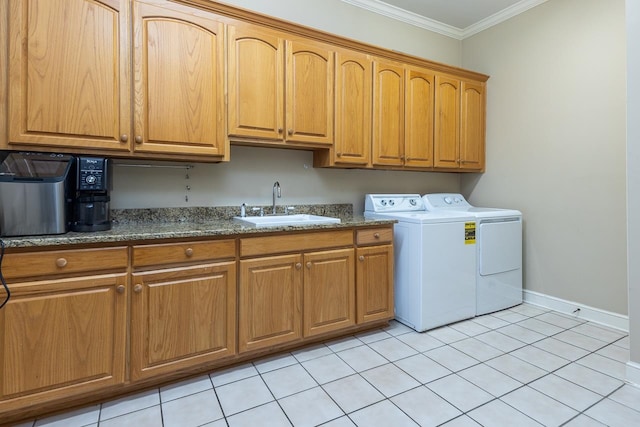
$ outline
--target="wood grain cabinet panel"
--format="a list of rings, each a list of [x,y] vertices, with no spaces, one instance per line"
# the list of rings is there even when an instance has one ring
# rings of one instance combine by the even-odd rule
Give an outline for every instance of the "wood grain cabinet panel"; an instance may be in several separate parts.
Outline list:
[[[379,320],[387,320],[393,318],[394,314],[393,283],[393,245],[380,245],[379,246],[361,247],[357,248],[356,276],[357,280],[357,323],[364,323]]]
[[[228,69],[227,73],[228,89],[228,132],[230,136],[260,138],[273,140],[284,139],[284,39],[278,35],[252,26],[230,26],[228,28]]]
[[[405,139],[404,146],[405,156],[404,167],[429,168],[433,166],[434,104],[434,74],[425,69],[421,69],[413,67],[407,67],[406,72],[405,115]]]
[[[444,168],[458,168],[460,164],[460,80],[442,75],[436,75],[436,93],[435,97],[436,109],[435,128],[434,151],[434,166]]]
[[[9,144],[75,148],[90,148],[121,151],[129,151],[128,135],[131,122],[130,105],[129,14],[130,2],[125,0],[9,0]]]
[[[233,137],[304,144],[329,145],[333,144],[334,104],[334,52],[325,45],[308,40],[286,40],[286,35],[249,25],[230,26],[228,28],[228,134]]]
[[[303,276],[301,255],[283,255],[256,259],[240,260],[238,336],[239,353],[270,347],[279,344],[296,341],[302,339],[302,286]]]
[[[373,165],[381,165],[402,166],[404,159],[404,142],[405,134],[404,127],[405,123],[404,98],[405,85],[404,70],[403,65],[377,60],[373,64],[374,91],[373,96],[373,138],[372,143]]]
[[[354,249],[343,249],[330,251],[304,254],[304,336],[308,337],[344,328],[355,324],[355,288]]]
[[[235,261],[135,273],[132,276],[133,290],[131,300],[131,377],[133,381],[173,372],[181,368],[186,369],[235,354],[236,282],[236,272]]]
[[[134,132],[135,136],[134,151],[143,152],[213,156],[225,155],[224,52],[224,25],[213,18],[212,14],[175,5],[171,8],[157,6],[135,1],[133,12],[134,40]]]
[[[371,130],[372,108],[372,59],[367,55],[344,51],[336,51],[335,78],[335,106],[334,145],[328,150],[317,150],[314,154],[314,166],[320,167],[335,166],[368,167],[371,162]]]
[[[460,147],[461,169],[479,171],[483,171],[485,167],[485,146],[486,108],[485,87],[484,83],[466,81],[462,79],[461,86],[461,118]]]

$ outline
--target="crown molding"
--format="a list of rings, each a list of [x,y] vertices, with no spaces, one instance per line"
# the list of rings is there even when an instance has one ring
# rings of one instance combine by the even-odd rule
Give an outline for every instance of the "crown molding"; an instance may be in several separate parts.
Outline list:
[[[388,4],[378,0],[341,0],[345,3],[400,21],[444,35],[453,38],[460,40],[463,38],[463,30],[440,22]]]
[[[462,30],[462,39],[469,37],[491,27],[496,25],[539,5],[549,0],[523,0],[490,16]]]
[[[500,23],[543,3],[549,0],[523,0],[511,6],[464,29],[462,29],[437,21],[391,5],[379,0],[341,0],[345,3],[400,21],[440,34],[459,40],[462,40]]]

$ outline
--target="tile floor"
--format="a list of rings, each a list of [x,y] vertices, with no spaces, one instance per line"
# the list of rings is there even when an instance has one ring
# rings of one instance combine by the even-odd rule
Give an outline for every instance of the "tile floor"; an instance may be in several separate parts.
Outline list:
[[[640,389],[624,383],[625,365],[629,357],[629,339],[625,333],[527,304],[419,334],[395,321],[385,328],[311,346],[124,398],[19,425],[21,426],[94,426],[179,427],[202,426],[218,427],[317,426],[337,427],[348,426],[376,427],[429,426],[465,427],[470,426],[563,426],[578,427],[603,426],[640,426]]]

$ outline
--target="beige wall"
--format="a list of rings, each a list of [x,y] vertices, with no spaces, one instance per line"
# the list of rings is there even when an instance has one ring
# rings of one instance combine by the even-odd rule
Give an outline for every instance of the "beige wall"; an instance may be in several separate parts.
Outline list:
[[[461,184],[473,204],[517,208],[524,212],[525,289],[620,314],[627,314],[625,156],[625,23],[624,0],[552,0],[463,41],[463,66],[491,75],[488,85],[487,150],[487,172],[481,176],[463,176]]]
[[[640,114],[640,48],[637,43],[627,43],[627,75],[634,77],[628,79],[627,86],[627,187],[628,209],[628,280],[630,339],[630,358],[633,365],[628,368],[628,379],[640,385],[640,261],[640,224],[637,220],[640,216],[640,122],[638,118]],[[627,40],[640,40],[640,3],[636,0],[626,0]]]

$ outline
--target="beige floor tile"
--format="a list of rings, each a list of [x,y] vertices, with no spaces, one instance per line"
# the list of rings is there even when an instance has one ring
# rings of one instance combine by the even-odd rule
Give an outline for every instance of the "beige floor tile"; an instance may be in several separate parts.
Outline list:
[[[470,338],[452,343],[450,346],[458,350],[479,361],[485,361],[502,355],[504,352],[481,341],[475,338]]]
[[[441,365],[454,372],[470,367],[481,362],[473,358],[450,346],[444,346],[446,347],[441,347],[425,352],[424,354]]]
[[[391,401],[421,426],[437,426],[454,418],[461,415],[461,411],[456,408],[429,389],[425,387],[419,387],[393,397]]]
[[[229,417],[227,419],[229,427],[254,427],[258,426],[263,427],[285,427],[292,426],[281,408],[276,402],[271,402],[264,405],[259,406],[237,414]]]
[[[412,333],[405,334],[398,337],[398,339],[413,348],[419,352],[424,352],[435,348],[440,347],[445,345],[445,343],[435,338],[427,333],[412,332]]]
[[[584,414],[610,427],[621,427],[640,426],[640,412],[637,411],[610,399],[605,399],[586,411]]]
[[[315,426],[340,417],[345,414],[343,412],[320,387],[319,387],[284,398],[280,400],[279,403],[294,426],[299,427]]]
[[[100,427],[153,427],[162,426],[163,421],[160,404],[133,412],[132,412],[102,421],[100,421]]]
[[[491,360],[487,361],[486,364],[524,384],[528,383],[547,374],[547,371],[529,363],[510,354],[506,354]]]
[[[177,399],[172,400],[162,404],[162,418],[164,427],[196,427],[223,418],[223,414],[217,399],[216,395],[213,390],[207,390],[199,393],[193,394]]]
[[[461,377],[455,374],[448,376],[432,382],[426,385],[430,389],[463,412],[466,412],[482,405],[494,399],[492,395]]]
[[[224,385],[216,388],[216,392],[225,415],[229,416],[251,408],[256,407],[274,400],[271,392],[259,376],[256,376]]]
[[[487,365],[481,364],[458,372],[458,375],[486,391],[496,397],[499,397],[514,390],[523,385],[523,384],[499,371],[494,369]]]
[[[258,375],[258,372],[251,362],[243,365],[235,366],[226,369],[215,371],[209,374],[212,382],[215,387],[221,386],[226,384]]]
[[[371,343],[369,346],[371,348],[388,360],[392,362],[401,359],[417,354],[418,352],[414,349],[396,338],[390,338]]]
[[[419,354],[395,362],[394,364],[422,384],[425,384],[448,375],[452,372],[424,355]]]
[[[300,364],[290,366],[262,374],[262,378],[276,399],[279,399],[317,386],[317,383]]]
[[[414,427],[419,426],[404,413],[389,401],[386,400],[362,409],[350,415],[350,417],[358,427]]]
[[[353,375],[324,385],[323,388],[340,407],[346,413],[350,413],[385,399],[385,397],[369,383],[359,375]]]
[[[401,393],[421,385],[416,380],[404,372],[393,364],[388,364],[360,373],[363,377],[379,391],[387,397],[390,397]]]
[[[160,395],[158,389],[153,389],[132,395],[128,395],[119,399],[106,402],[102,404],[100,414],[100,420],[101,422],[108,419],[118,417],[122,415],[137,411],[154,406],[160,405]]]
[[[573,363],[562,368],[555,372],[555,374],[567,380],[586,388],[599,394],[605,396],[614,391],[624,384],[623,381],[619,380],[576,363]]]
[[[550,397],[578,411],[583,411],[597,402],[602,399],[602,396],[596,393],[560,377],[554,374],[550,374],[529,384],[529,386]]]
[[[581,348],[556,339],[552,337],[550,337],[543,340],[533,343],[534,346],[567,360],[574,361],[585,356],[590,353],[586,350]]]
[[[304,362],[302,365],[319,384],[323,384],[354,374],[355,372],[352,368],[335,354],[332,354]]]
[[[365,344],[361,346],[339,352],[336,354],[353,369],[358,372],[361,372],[387,363],[386,359]]]
[[[499,400],[494,400],[470,412],[468,416],[475,420],[484,427],[539,427],[542,425],[512,407]]]

